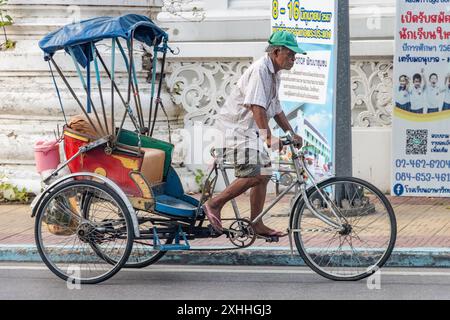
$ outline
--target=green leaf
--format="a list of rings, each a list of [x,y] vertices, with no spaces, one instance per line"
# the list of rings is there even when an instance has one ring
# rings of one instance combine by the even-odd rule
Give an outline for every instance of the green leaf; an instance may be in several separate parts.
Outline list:
[[[12,185],[8,183],[4,183],[0,184],[0,190],[4,190],[9,189],[13,186]]]
[[[24,188],[20,191],[18,187],[13,185],[9,183],[0,183],[0,200],[11,202],[17,201],[22,202],[29,202],[29,192]]]
[[[14,49],[16,45],[16,42],[14,41],[8,40],[5,45],[7,49]]]

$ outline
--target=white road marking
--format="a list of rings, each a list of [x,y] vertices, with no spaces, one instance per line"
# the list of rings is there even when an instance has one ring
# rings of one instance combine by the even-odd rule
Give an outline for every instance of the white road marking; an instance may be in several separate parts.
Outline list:
[[[216,268],[175,268],[159,267],[161,266],[144,269],[123,269],[119,272],[136,272],[159,273],[231,273],[264,274],[315,274],[315,272],[311,270],[293,270],[288,267],[284,269],[238,269]],[[394,271],[381,269],[380,271],[382,275],[410,276],[450,276],[450,270],[441,272],[435,271]],[[0,266],[0,270],[20,270],[43,271],[50,271],[47,267],[43,266]]]

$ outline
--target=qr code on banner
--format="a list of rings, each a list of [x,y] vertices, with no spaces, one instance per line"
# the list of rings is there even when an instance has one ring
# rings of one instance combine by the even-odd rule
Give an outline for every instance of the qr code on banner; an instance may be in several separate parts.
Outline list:
[[[406,135],[406,154],[409,155],[426,155],[427,153],[427,149],[428,145],[427,142],[428,134],[428,130],[424,129],[422,130],[407,130]]]

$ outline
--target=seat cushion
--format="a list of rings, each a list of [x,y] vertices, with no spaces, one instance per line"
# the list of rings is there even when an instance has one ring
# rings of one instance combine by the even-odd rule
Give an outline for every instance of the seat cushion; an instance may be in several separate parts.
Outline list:
[[[163,181],[164,168],[165,160],[165,152],[161,150],[157,149],[147,148],[140,148],[144,153],[143,160],[141,168],[141,172],[143,176],[147,179],[147,181],[151,184],[159,183]]]
[[[124,129],[122,129],[118,138],[118,142],[122,144],[133,146],[137,147],[140,143],[141,147],[146,148],[158,149],[165,152],[165,156],[164,177],[168,175],[170,169],[172,158],[172,154],[174,147],[173,145],[164,141],[143,135],[139,136],[136,132],[134,132]]]
[[[195,217],[196,212],[197,208],[193,203],[187,202],[188,199],[179,199],[171,196],[165,195],[160,195],[156,197],[155,209],[157,213],[158,212],[169,215],[182,217],[186,217],[190,218]]]

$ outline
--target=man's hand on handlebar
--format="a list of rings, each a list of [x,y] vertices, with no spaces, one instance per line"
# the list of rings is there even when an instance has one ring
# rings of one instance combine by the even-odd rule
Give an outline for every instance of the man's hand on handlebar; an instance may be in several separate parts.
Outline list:
[[[292,132],[289,132],[289,133],[286,137],[281,139],[272,135],[271,138],[267,139],[266,142],[267,146],[273,150],[277,150],[281,152],[284,148],[284,146],[292,144],[295,148],[301,149],[303,145],[303,141],[302,137]]]
[[[283,141],[283,144],[286,145],[291,145],[291,144],[295,147],[299,149],[301,149],[303,145],[303,141],[302,137],[296,134],[292,131],[288,131]]]
[[[293,134],[293,145],[297,148],[299,149],[302,148],[303,144],[303,140],[302,137],[296,134]]]

